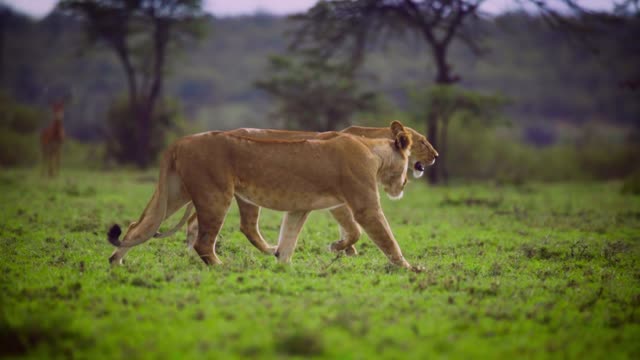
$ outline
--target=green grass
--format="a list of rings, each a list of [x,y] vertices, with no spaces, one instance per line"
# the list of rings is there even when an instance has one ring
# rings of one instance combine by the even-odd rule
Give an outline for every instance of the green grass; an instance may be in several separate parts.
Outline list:
[[[110,269],[107,259],[113,250],[104,236],[111,223],[127,224],[138,217],[153,191],[155,173],[115,173],[63,172],[63,178],[47,181],[28,171],[3,171],[0,175],[0,352],[7,356],[105,358],[249,358],[318,357],[348,359],[393,358],[561,357],[576,358],[640,358],[640,196],[622,195],[619,183],[510,186],[476,185],[431,188],[413,181],[400,202],[383,201],[383,208],[408,262],[427,268],[418,274],[392,267],[365,235],[358,244],[359,257],[337,257],[326,250],[338,236],[338,229],[326,212],[313,213],[304,227],[291,266],[276,265],[275,258],[260,254],[240,233],[237,207],[232,206],[221,234],[219,255],[224,265],[208,269],[184,243],[184,232],[167,239],[149,241],[129,252],[122,267]],[[264,211],[260,222],[263,233],[272,244],[277,240],[280,213]],[[180,216],[174,216],[162,229],[174,224]]]

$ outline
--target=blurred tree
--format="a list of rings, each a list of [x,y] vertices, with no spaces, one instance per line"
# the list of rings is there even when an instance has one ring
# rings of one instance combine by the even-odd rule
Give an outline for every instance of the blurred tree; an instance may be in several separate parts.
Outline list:
[[[463,42],[476,52],[482,51],[476,33],[470,31],[469,21],[479,17],[478,8],[484,0],[406,0],[400,1],[378,0],[333,0],[319,2],[306,13],[295,15],[291,18],[299,24],[293,44],[294,48],[306,47],[317,48],[324,57],[339,56],[341,51],[346,52],[353,70],[359,66],[363,59],[367,44],[390,39],[386,34],[410,32],[417,35],[427,44],[436,68],[435,83],[440,85],[453,84],[461,79],[455,74],[448,60],[448,52],[454,38]],[[430,111],[426,116],[427,138],[438,150],[440,145],[438,115]],[[439,164],[430,168],[429,178],[434,184],[439,178]]]
[[[359,111],[373,110],[376,106],[376,96],[373,92],[363,91],[359,89],[353,74],[347,65],[343,64],[330,63],[321,57],[314,51],[303,51],[290,56],[271,56],[269,70],[271,77],[255,82],[259,89],[263,89],[279,100],[279,105],[274,115],[278,118],[284,119],[286,126],[317,131],[324,131],[335,130],[340,126],[347,124],[352,114]]]
[[[4,72],[5,70],[4,61],[5,43],[6,23],[9,19],[11,14],[10,10],[4,6],[5,5],[0,4],[0,84],[4,85]]]
[[[448,129],[450,121],[457,115],[464,121],[468,121],[471,119],[488,123],[495,122],[500,118],[499,114],[502,107],[506,104],[506,100],[502,97],[497,95],[488,95],[461,89],[448,85],[436,85],[424,90],[413,90],[411,94],[412,104],[412,113],[418,120],[430,116],[436,117],[431,121],[441,124],[439,136],[440,142],[438,150],[444,153],[448,152]],[[445,157],[445,161],[441,161],[441,174],[446,183],[448,179],[447,162]]]
[[[137,143],[136,133],[136,122],[125,99],[120,99],[111,104],[107,112],[106,123],[106,129],[107,135],[105,144],[107,156],[115,160],[120,163],[126,163],[131,161],[131,149],[129,145]],[[180,108],[176,100],[168,99],[163,99],[163,101],[158,105],[153,114],[153,125],[151,128],[149,147],[149,154],[158,154],[164,147],[164,139],[168,129],[176,133],[182,134],[181,123],[183,123]]]
[[[542,18],[552,27],[568,33],[571,40],[577,41],[581,45],[587,48],[596,55],[606,54],[601,59],[605,68],[609,71],[613,70],[609,64],[611,60],[606,56],[632,56],[637,58],[640,53],[640,44],[636,40],[640,34],[640,0],[612,0],[612,11],[592,10],[580,5],[579,0],[561,0],[569,11],[557,7],[552,1],[528,0],[536,6]],[[636,69],[635,73],[619,80],[620,85],[634,90],[640,87],[640,70]],[[605,48],[607,42],[616,44],[617,49],[613,50]]]
[[[58,4],[58,8],[79,18],[84,25],[91,45],[102,42],[115,53],[125,72],[128,86],[129,120],[135,122],[135,126],[127,126],[134,134],[116,139],[120,144],[120,149],[132,157],[115,156],[120,160],[134,162],[140,167],[147,167],[154,158],[152,142],[152,136],[163,136],[155,130],[154,112],[162,92],[167,60],[167,53],[171,42],[179,44],[201,35],[199,21],[203,16],[201,0],[63,0]]]
[[[448,54],[453,68],[462,73],[463,79],[455,86],[509,95],[510,105],[504,109],[517,125],[546,127],[556,132],[564,125],[575,127],[590,121],[607,122],[614,126],[628,126],[633,122],[640,124],[640,104],[637,93],[623,81],[639,71],[638,32],[630,28],[615,26],[593,44],[601,53],[596,57],[583,46],[572,46],[564,32],[549,26],[533,10],[503,13],[477,22],[470,31],[483,33],[482,47],[491,50],[476,58],[461,41],[454,41]],[[165,77],[163,96],[178,96],[184,108],[200,129],[273,126],[263,116],[275,101],[265,92],[253,86],[255,79],[264,78],[268,54],[285,52],[288,42],[282,35],[292,24],[281,17],[243,16],[211,19],[205,25],[217,34],[208,41],[192,42],[179,52],[167,51],[171,74]],[[4,80],[1,86],[21,104],[42,106],[42,89],[51,82],[67,82],[74,90],[74,104],[65,115],[65,130],[76,139],[94,142],[105,137],[106,116],[114,98],[126,94],[127,82],[118,59],[107,46],[92,48],[81,58],[76,55],[86,35],[79,21],[57,11],[38,21],[13,11],[5,22]],[[419,87],[429,86],[435,70],[428,46],[421,38],[390,34],[382,46],[366,48],[366,61],[358,72],[358,83],[388,98],[397,113],[408,108],[407,84],[411,83]],[[640,17],[628,17],[622,24],[636,24],[635,29],[640,29]],[[198,90],[183,92],[185,86],[196,81]],[[560,142],[573,140],[565,134],[557,138]],[[450,140],[449,151],[459,151]],[[137,50],[137,42],[131,39],[130,47]],[[454,137],[453,130],[448,129],[449,136]]]

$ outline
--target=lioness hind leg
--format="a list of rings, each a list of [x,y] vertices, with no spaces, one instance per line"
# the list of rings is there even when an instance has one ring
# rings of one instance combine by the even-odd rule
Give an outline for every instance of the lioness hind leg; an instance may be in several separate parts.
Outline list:
[[[167,176],[168,186],[168,191],[166,199],[163,198],[159,189],[156,189],[150,201],[144,211],[139,221],[131,223],[124,238],[108,260],[113,265],[122,263],[122,259],[131,247],[142,244],[152,238],[156,233],[162,222],[183,206],[189,201],[189,196],[180,185],[179,178],[174,175]],[[111,234],[115,229],[111,230],[109,236],[113,236],[117,239],[120,232],[119,226],[116,234]],[[167,201],[164,207],[162,201]]]
[[[109,258],[109,263],[112,265],[122,265],[123,259],[126,253],[129,251],[130,247],[117,247]]]
[[[196,208],[197,218],[198,235],[193,247],[203,261],[208,265],[213,265],[222,263],[215,253],[215,245],[217,236],[222,226],[232,198],[232,194],[226,193],[219,193],[214,195],[204,196],[194,200],[194,204]]]
[[[265,254],[274,254],[277,247],[268,244],[264,239],[259,230],[259,223],[260,207],[250,203],[236,196],[236,200],[239,209],[241,221],[241,231],[251,243],[255,247]]]
[[[330,250],[336,252],[345,251],[347,256],[353,256],[357,255],[357,251],[354,245],[359,239],[361,235],[361,230],[354,218],[350,209],[346,205],[330,210],[330,211],[335,220],[339,223],[341,239],[335,242],[330,245]]]
[[[186,242],[188,247],[193,247],[198,235],[198,229],[197,212],[193,214],[192,214],[189,219],[188,221],[186,235]]]

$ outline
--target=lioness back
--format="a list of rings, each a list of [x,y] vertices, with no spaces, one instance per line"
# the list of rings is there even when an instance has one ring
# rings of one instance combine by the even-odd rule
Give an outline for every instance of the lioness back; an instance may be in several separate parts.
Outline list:
[[[336,134],[325,140],[310,139],[292,140],[278,140],[253,138],[226,133],[212,132],[185,137],[175,144],[176,168],[183,179],[201,179],[202,184],[195,183],[191,186],[206,187],[211,181],[232,182],[236,193],[241,197],[257,205],[277,210],[290,211],[308,207],[311,202],[313,210],[335,206],[344,202],[341,185],[344,179],[354,176],[362,176],[363,171],[373,180],[379,164],[375,158],[361,140],[346,134]]]

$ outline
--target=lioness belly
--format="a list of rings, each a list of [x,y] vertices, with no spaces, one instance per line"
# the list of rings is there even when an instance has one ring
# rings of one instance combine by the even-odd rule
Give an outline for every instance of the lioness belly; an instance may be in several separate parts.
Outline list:
[[[341,205],[342,201],[332,196],[324,194],[317,194],[312,192],[286,191],[279,191],[277,190],[272,192],[260,191],[254,188],[248,188],[240,189],[236,188],[236,195],[248,202],[258,206],[280,211],[320,210],[335,207]]]

